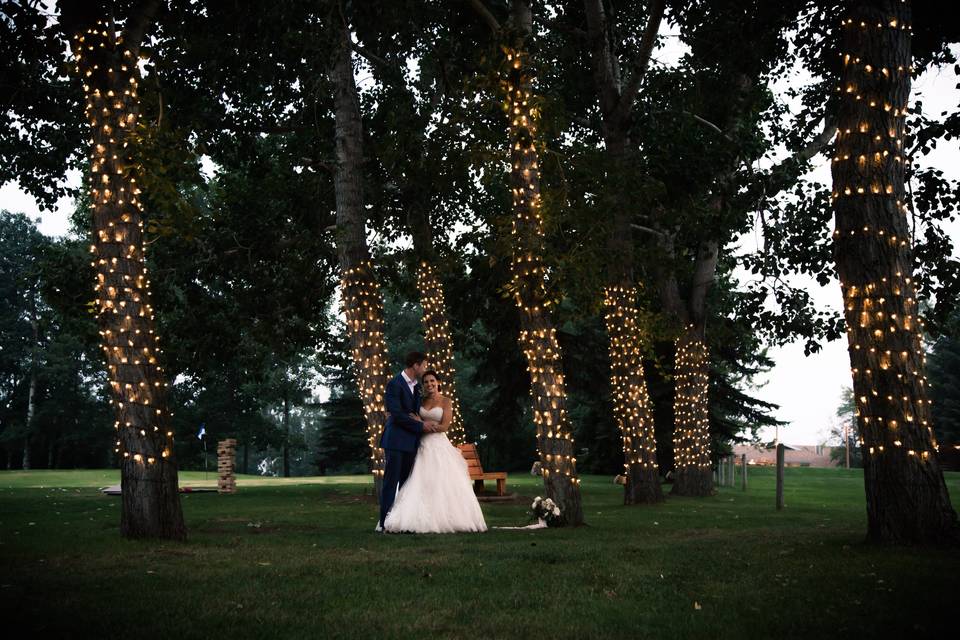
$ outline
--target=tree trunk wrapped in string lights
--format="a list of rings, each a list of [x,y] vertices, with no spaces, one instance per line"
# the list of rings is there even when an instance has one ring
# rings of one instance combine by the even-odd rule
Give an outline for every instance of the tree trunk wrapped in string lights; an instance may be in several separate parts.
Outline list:
[[[110,24],[100,23],[73,38],[73,52],[86,96],[86,115],[91,126],[90,189],[94,237],[91,251],[96,272],[97,316],[116,415],[116,450],[121,456],[122,509],[120,530],[124,536],[184,539],[186,534],[179,498],[177,467],[174,458],[173,434],[167,402],[167,384],[158,361],[159,353],[145,260],[140,193],[137,181],[140,170],[133,139],[139,113],[136,41],[128,47]]]
[[[366,417],[371,466],[379,496],[382,479],[384,458],[379,442],[386,420],[384,393],[389,380],[388,355],[384,337],[384,318],[381,294],[369,256],[365,235],[366,223],[362,184],[362,126],[358,94],[353,72],[349,29],[345,26],[338,29],[338,42],[330,74],[335,86],[335,139],[337,163],[334,182],[336,199],[338,260],[341,271],[341,295],[353,360],[356,369],[358,393],[363,403]]]
[[[367,423],[368,441],[371,449],[370,462],[378,488],[383,472],[384,454],[378,443],[386,421],[384,394],[389,378],[387,349],[384,340],[384,323],[381,293],[370,262],[366,261],[354,267],[346,267],[341,282],[341,293],[353,360],[356,370],[358,391],[363,404]]]
[[[707,496],[713,491],[710,446],[708,402],[709,367],[708,349],[703,338],[703,329],[692,323],[686,327],[676,342],[675,358],[674,441],[675,476],[672,493],[685,496]]]
[[[431,264],[424,260],[419,263],[417,271],[417,282],[423,314],[422,321],[425,338],[425,346],[431,366],[441,376],[442,393],[451,399],[452,409],[452,419],[448,434],[452,442],[457,445],[465,443],[465,436],[456,385],[456,371],[454,367],[451,334],[444,299],[443,287]]]
[[[642,342],[634,283],[633,208],[624,191],[637,164],[631,134],[634,104],[649,63],[665,8],[663,0],[655,0],[648,4],[649,15],[639,46],[629,70],[622,68],[616,45],[620,36],[614,23],[615,13],[600,0],[585,0],[584,5],[591,52],[591,64],[599,101],[605,155],[608,162],[608,179],[605,196],[607,233],[605,248],[606,286],[604,292],[605,319],[608,336],[611,368],[611,391],[616,419],[622,435],[626,481],[624,495],[624,504],[656,503],[663,500],[655,451],[653,420],[642,361]]]
[[[514,216],[512,228],[513,249],[511,286],[520,315],[520,343],[526,358],[531,380],[531,392],[539,455],[546,494],[558,505],[567,524],[577,525],[583,523],[583,516],[573,439],[566,411],[566,397],[561,356],[556,333],[548,314],[549,301],[545,289],[545,269],[542,261],[543,237],[538,161],[535,147],[537,115],[531,92],[531,82],[523,63],[524,55],[519,48],[507,48],[506,59],[509,68],[505,79],[506,105],[510,119],[511,170],[510,179]]]
[[[832,167],[833,186],[832,201],[835,218],[835,257],[843,295],[859,433],[863,452],[869,540],[884,543],[916,543],[958,541],[957,516],[950,503],[937,455],[937,446],[932,429],[916,290],[912,279],[913,261],[906,210],[904,137],[912,70],[910,8],[908,2],[890,0],[856,3],[842,21],[841,71],[838,104],[838,131]]]
[[[625,479],[624,504],[642,504],[659,502],[663,499],[656,457],[653,417],[642,364],[642,348],[636,303],[636,290],[609,286],[604,292],[605,320],[609,341],[612,391],[615,413],[623,440]]]

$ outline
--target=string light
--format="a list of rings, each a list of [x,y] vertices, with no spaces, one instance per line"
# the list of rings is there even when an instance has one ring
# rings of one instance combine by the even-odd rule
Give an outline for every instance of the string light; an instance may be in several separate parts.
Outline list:
[[[607,287],[604,292],[605,320],[609,341],[609,350],[611,365],[611,386],[615,414],[621,434],[624,453],[624,472],[628,480],[627,487],[636,486],[646,480],[641,475],[652,475],[653,485],[659,490],[659,483],[654,432],[654,423],[642,363],[642,346],[635,288]]]
[[[674,449],[675,466],[677,473],[676,487],[691,486],[709,490],[712,485],[710,451],[708,396],[708,349],[694,325],[688,325],[677,339],[675,352]]]
[[[464,444],[465,436],[456,384],[456,371],[453,364],[452,340],[444,300],[443,288],[431,264],[421,260],[417,270],[417,282],[423,314],[422,322],[424,329],[426,350],[429,355],[431,365],[441,377],[443,384],[443,394],[451,399],[452,415],[448,436],[455,445]]]
[[[913,258],[909,240],[907,196],[904,189],[907,161],[903,152],[910,78],[915,69],[896,58],[905,40],[911,38],[912,28],[896,16],[882,21],[843,19],[845,49],[839,87],[841,116],[832,165],[833,183],[832,202],[836,217],[835,246],[843,296],[860,443],[868,460],[896,456],[922,465],[931,462],[938,447],[931,424],[922,336],[923,325],[918,313],[915,282],[911,276]],[[881,60],[863,60],[855,52],[864,43],[868,30],[885,39],[886,44],[878,49]],[[841,258],[845,255],[858,255],[857,264]]]
[[[548,312],[549,304],[545,284],[546,271],[541,258],[543,247],[543,226],[536,141],[538,111],[531,94],[531,79],[523,64],[524,53],[508,46],[505,50],[508,69],[502,82],[505,95],[504,108],[508,115],[511,164],[510,182],[514,216],[511,229],[513,252],[511,264],[511,289],[521,317],[520,343],[526,359],[531,381],[531,394],[541,472],[548,490],[564,490],[555,480],[566,481],[569,488],[564,494],[574,501],[551,495],[558,503],[567,507],[567,516],[579,519],[580,514],[570,514],[571,503],[579,511],[579,479],[577,475],[573,439],[566,410],[566,396],[560,348]]]
[[[363,260],[355,267],[344,270],[341,279],[341,295],[353,360],[357,370],[357,382],[359,395],[363,404],[367,425],[368,443],[371,449],[370,464],[375,479],[382,479],[384,468],[384,454],[378,443],[386,421],[384,392],[389,381],[388,355],[384,337],[384,318],[380,288],[375,278],[372,263],[368,260]]]
[[[123,49],[123,38],[104,22],[98,22],[96,27],[74,36],[72,43],[75,73],[84,80],[85,112],[90,128],[90,156],[89,193],[93,214],[94,241],[90,248],[96,273],[95,300],[102,349],[105,358],[116,417],[114,425],[117,432],[115,450],[125,462],[151,467],[173,461],[173,432],[170,426],[172,414],[167,410],[167,386],[159,359],[161,351],[154,329],[154,314],[145,259],[144,233],[139,185],[140,167],[132,155],[132,142],[139,114],[138,65],[130,50]]]

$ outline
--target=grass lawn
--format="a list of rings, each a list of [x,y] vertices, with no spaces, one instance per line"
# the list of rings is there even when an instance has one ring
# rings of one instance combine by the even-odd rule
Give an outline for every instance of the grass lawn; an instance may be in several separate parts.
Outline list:
[[[239,476],[237,495],[197,494],[183,496],[190,541],[181,544],[123,540],[118,533],[119,498],[101,495],[96,488],[120,481],[116,470],[0,472],[0,612],[5,630],[30,630],[16,637],[61,638],[431,638],[703,638],[956,636],[955,609],[960,588],[960,552],[953,550],[880,548],[862,545],[866,515],[860,471],[787,468],[784,512],[775,512],[772,470],[752,469],[748,492],[726,487],[711,499],[672,499],[657,507],[623,507],[622,489],[606,477],[584,477],[582,488],[588,526],[574,530],[492,531],[485,534],[383,536],[372,533],[377,513],[368,477],[273,479]],[[526,525],[527,499],[511,504],[484,504],[488,526]],[[541,487],[533,477],[513,474],[508,489],[531,500]],[[203,472],[181,474],[181,485],[203,486]],[[952,496],[960,506],[960,474],[947,474]]]

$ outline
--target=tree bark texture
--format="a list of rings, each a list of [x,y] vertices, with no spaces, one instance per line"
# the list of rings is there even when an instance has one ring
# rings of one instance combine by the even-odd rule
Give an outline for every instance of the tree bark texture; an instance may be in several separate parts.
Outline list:
[[[684,496],[707,496],[713,492],[713,482],[711,469],[708,400],[709,365],[708,350],[703,338],[703,325],[688,324],[676,342],[674,413],[675,417],[674,438],[675,476],[672,494]]]
[[[423,311],[422,322],[425,339],[425,346],[431,366],[440,376],[441,392],[452,400],[452,419],[448,434],[451,441],[456,445],[465,443],[465,435],[456,384],[456,370],[454,366],[452,338],[444,300],[443,286],[430,262],[422,259],[417,268],[417,284]]]
[[[611,204],[608,213],[604,301],[611,370],[611,394],[615,415],[622,437],[626,478],[624,504],[656,503],[663,500],[657,463],[653,419],[642,360],[642,339],[633,275],[634,255],[631,223],[634,213],[622,193],[623,179],[631,165],[629,155],[632,145],[629,134],[629,127],[636,90],[647,66],[664,9],[663,2],[653,2],[633,74],[627,85],[632,88],[625,93],[622,86],[623,75],[607,10],[602,0],[584,0],[590,44],[592,72],[599,99],[602,131],[609,171],[607,187]]]
[[[542,261],[543,235],[538,160],[535,146],[537,109],[534,104],[530,78],[524,67],[526,55],[520,46],[507,47],[505,82],[506,104],[510,119],[511,172],[510,178],[513,206],[512,244],[513,248],[511,287],[520,316],[521,329],[519,342],[527,361],[531,382],[531,393],[542,475],[546,493],[561,509],[562,517],[567,524],[578,525],[584,523],[573,439],[566,410],[566,396],[561,355],[555,329],[549,315],[545,284],[545,269]],[[514,2],[515,24],[529,25],[529,7],[522,2]]]
[[[116,450],[121,456],[122,509],[120,530],[125,537],[184,539],[187,535],[180,504],[170,414],[167,404],[167,382],[158,361],[159,353],[145,259],[140,192],[137,182],[142,166],[136,155],[135,132],[139,115],[137,42],[126,43],[108,24],[100,23],[73,38],[73,50],[86,96],[86,115],[91,126],[90,185],[94,239],[91,250],[96,271],[97,316],[116,415]]]
[[[644,504],[660,502],[663,498],[657,463],[653,416],[644,373],[635,289],[626,289],[619,287],[608,287],[605,291],[605,319],[608,336],[611,367],[611,392],[614,404],[614,412],[622,435],[626,481],[624,497],[624,504]]]
[[[857,1],[843,21],[838,112],[838,131],[832,167],[835,224],[835,258],[843,295],[858,426],[863,454],[869,541],[896,544],[955,542],[959,539],[956,513],[951,505],[939,463],[932,427],[916,291],[912,278],[913,261],[907,217],[903,142],[911,81],[911,32],[909,3],[892,0]]]
[[[282,418],[284,439],[282,453],[282,469],[283,477],[290,477],[290,412],[289,391],[285,388],[284,392],[283,413]]]
[[[368,440],[371,451],[370,462],[379,497],[382,480],[384,457],[379,442],[386,420],[384,396],[386,386],[389,381],[388,354],[384,336],[384,318],[381,293],[369,256],[365,233],[366,218],[363,200],[362,177],[363,150],[362,145],[362,125],[358,94],[353,73],[349,31],[345,26],[339,34],[340,44],[337,48],[330,73],[335,87],[335,138],[337,165],[334,179],[337,216],[337,233],[338,257],[341,274],[341,295],[353,360],[356,368],[358,391],[365,410]]]
[[[676,344],[675,365],[674,434],[676,480],[671,493],[687,496],[707,496],[713,494],[713,483],[711,469],[711,444],[709,424],[709,349],[705,340],[706,312],[706,297],[714,279],[718,260],[718,242],[708,240],[698,247],[691,289],[688,295],[687,312],[684,316],[687,323]],[[722,206],[722,198],[716,194],[712,205],[718,209]]]
[[[36,350],[38,345],[37,324],[36,319],[32,322],[34,330],[34,341],[31,358],[31,366],[30,379],[28,391],[28,403],[25,429],[26,433],[24,444],[22,460],[22,470],[31,470],[30,443],[34,422],[36,404],[35,400],[36,396],[37,376]]]

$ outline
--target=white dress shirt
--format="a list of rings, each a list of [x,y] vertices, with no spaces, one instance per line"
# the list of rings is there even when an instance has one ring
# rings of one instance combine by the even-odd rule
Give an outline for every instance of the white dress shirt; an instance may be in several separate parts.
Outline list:
[[[404,370],[400,373],[407,384],[410,391],[411,395],[415,397],[415,392],[414,390],[417,383],[416,379],[412,379],[408,376]]]

